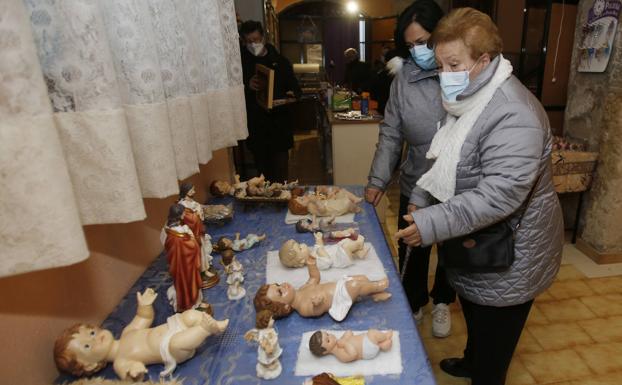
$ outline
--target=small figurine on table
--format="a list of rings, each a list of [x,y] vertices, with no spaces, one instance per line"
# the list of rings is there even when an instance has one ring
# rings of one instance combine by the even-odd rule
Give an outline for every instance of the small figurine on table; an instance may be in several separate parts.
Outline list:
[[[219,252],[226,250],[232,250],[238,252],[246,250],[252,248],[253,246],[266,238],[266,234],[258,235],[250,233],[244,238],[240,238],[240,233],[236,233],[234,241],[225,237],[221,237],[216,244],[214,249]]]
[[[334,335],[324,331],[316,331],[311,337],[309,341],[309,350],[316,356],[321,357],[325,355],[332,354],[340,361],[346,363],[362,359],[369,360],[375,358],[380,351],[386,352],[390,350],[392,346],[393,331],[379,331],[371,328],[367,333],[355,335],[352,331],[348,330],[339,339]]]
[[[318,217],[325,217],[340,216],[352,213],[357,213],[361,211],[361,209],[356,202],[348,198],[348,196],[342,194],[333,198],[328,198],[315,194],[308,194],[306,195],[292,197],[288,203],[288,207],[291,213],[295,215],[314,215]]]
[[[298,233],[304,233],[309,232],[314,233],[320,231],[325,228],[333,224],[335,220],[335,216],[332,216],[326,219],[323,219],[319,221],[314,214],[311,219],[307,218],[300,219],[296,224],[295,228]]]
[[[247,341],[253,341],[258,343],[256,371],[257,377],[268,380],[276,378],[281,374],[282,368],[279,359],[282,353],[282,349],[279,344],[278,335],[274,327],[274,320],[271,312],[267,310],[263,310],[256,314],[256,328],[249,330],[244,337]]]
[[[180,187],[180,198],[178,203],[183,206],[185,210],[183,218],[183,223],[191,229],[201,249],[201,256],[202,266],[201,270],[202,288],[210,288],[214,286],[219,282],[219,278],[215,269],[210,269],[211,264],[206,265],[205,262],[210,260],[212,251],[211,238],[205,231],[203,223],[204,217],[204,209],[202,205],[194,200],[195,189],[192,183],[183,183]]]
[[[89,324],[77,324],[68,329],[56,340],[54,348],[54,358],[58,370],[77,376],[90,376],[105,367],[108,362],[113,362],[114,371],[123,380],[142,381],[147,371],[146,365],[164,363],[166,369],[159,374],[165,377],[173,372],[177,363],[190,359],[195,353],[195,349],[211,335],[222,333],[228,326],[228,320],[217,321],[205,312],[194,310],[187,310],[182,313],[170,316],[165,324],[150,328],[154,319],[153,303],[158,295],[151,289],[147,289],[142,293],[137,293],[138,308],[134,319],[123,329],[120,339],[116,340],[110,331]]]
[[[320,270],[326,270],[332,267],[339,268],[344,268],[352,265],[354,259],[363,259],[369,253],[369,247],[365,247],[365,238],[361,235],[355,240],[347,238],[340,241],[337,245],[326,248],[324,244],[322,233],[314,233],[315,245],[312,250],[306,245],[291,239],[285,242],[279,251],[279,258],[282,264],[287,267],[296,268],[301,267],[305,265],[310,254],[315,258],[317,266]]]
[[[183,218],[187,212],[182,204],[175,204],[170,207],[167,222],[163,230],[162,237],[167,256],[169,272],[173,280],[173,284],[168,291],[169,300],[175,311],[181,312],[197,306],[202,302],[201,288],[202,284],[201,272],[202,264],[202,250],[193,233],[187,225],[183,223]]]
[[[315,317],[320,316],[328,312],[333,319],[340,322],[346,317],[354,301],[366,296],[371,296],[374,301],[383,301],[390,298],[391,294],[386,291],[389,285],[388,277],[374,282],[370,281],[365,275],[345,276],[336,282],[320,283],[321,277],[314,257],[309,255],[307,261],[309,280],[297,290],[289,283],[262,285],[258,290],[254,299],[255,311],[268,310],[273,312],[275,319],[285,317],[295,310],[303,317]]]
[[[212,196],[219,197],[223,197],[227,195],[232,195],[238,197],[244,197],[246,194],[247,182],[240,182],[240,176],[236,174],[235,177],[235,181],[233,185],[226,181],[213,181],[210,185],[210,192]]]
[[[222,252],[222,264],[224,265],[224,269],[228,276],[226,281],[228,285],[227,294],[229,300],[237,300],[243,298],[247,292],[242,285],[244,281],[243,270],[243,266],[235,257],[234,253],[230,250],[226,250]]]

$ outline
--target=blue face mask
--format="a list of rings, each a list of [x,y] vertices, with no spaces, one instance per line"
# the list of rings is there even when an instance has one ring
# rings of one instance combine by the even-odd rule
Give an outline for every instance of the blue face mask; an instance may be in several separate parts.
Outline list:
[[[425,44],[419,44],[421,45],[416,45],[409,49],[410,53],[414,60],[417,65],[424,70],[431,70],[437,68],[437,64],[434,55],[434,51]]]
[[[469,75],[472,70],[479,61],[479,58],[469,70],[454,72],[442,72],[439,74],[440,80],[440,85],[442,92],[443,100],[451,102],[455,102],[458,95],[465,91],[470,82]]]

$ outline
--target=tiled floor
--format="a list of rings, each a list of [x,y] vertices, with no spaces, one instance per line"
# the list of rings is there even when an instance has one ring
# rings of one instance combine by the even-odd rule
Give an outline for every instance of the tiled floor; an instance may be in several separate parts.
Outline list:
[[[610,266],[597,265],[571,245],[566,245],[561,268],[554,284],[535,301],[509,370],[506,385],[622,385],[622,271],[619,266]],[[425,308],[424,320],[419,330],[439,385],[470,385],[470,380],[451,377],[440,370],[439,363],[442,358],[461,356],[466,340],[466,328],[459,304],[451,304],[452,316],[452,335],[442,340],[431,336],[431,304]],[[399,202],[399,189],[394,184],[387,193],[388,200],[384,230],[389,240],[397,247],[392,237],[397,228],[397,214]],[[430,272],[434,271],[436,263],[431,261]]]

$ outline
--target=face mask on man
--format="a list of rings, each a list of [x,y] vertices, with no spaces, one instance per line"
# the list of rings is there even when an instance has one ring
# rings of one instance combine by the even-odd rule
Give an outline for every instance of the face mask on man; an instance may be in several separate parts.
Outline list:
[[[253,42],[254,43],[249,43],[247,46],[247,48],[253,55],[258,56],[263,52],[264,48],[264,44],[260,42],[261,43],[257,43]]]
[[[442,92],[442,96],[445,101],[454,102],[456,101],[457,96],[464,92],[470,83],[469,74],[480,60],[478,59],[469,70],[453,72],[442,72],[439,74],[440,80],[440,85]]]
[[[412,47],[409,51],[415,62],[418,66],[424,70],[431,70],[437,68],[437,64],[434,55],[434,51],[427,46],[427,44],[420,44]]]

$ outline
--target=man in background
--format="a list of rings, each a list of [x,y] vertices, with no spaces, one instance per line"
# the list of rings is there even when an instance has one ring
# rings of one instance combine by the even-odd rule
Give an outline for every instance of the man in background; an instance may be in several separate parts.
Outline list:
[[[293,147],[293,134],[292,123],[289,117],[287,105],[276,107],[269,111],[264,109],[257,103],[256,94],[267,86],[256,74],[256,65],[261,64],[275,71],[274,84],[274,99],[299,98],[301,94],[301,90],[295,77],[291,63],[277,51],[275,47],[265,43],[264,30],[260,22],[248,20],[242,23],[240,27],[240,33],[242,45],[241,53],[249,135],[246,141],[248,148],[253,155],[258,174],[263,173],[269,181],[282,182],[288,178],[289,149]]]
[[[360,94],[361,92],[369,90],[373,75],[372,69],[368,63],[360,61],[358,51],[353,48],[349,48],[344,51],[344,55],[346,63],[345,76],[344,75],[346,86],[348,87],[353,91]]]

